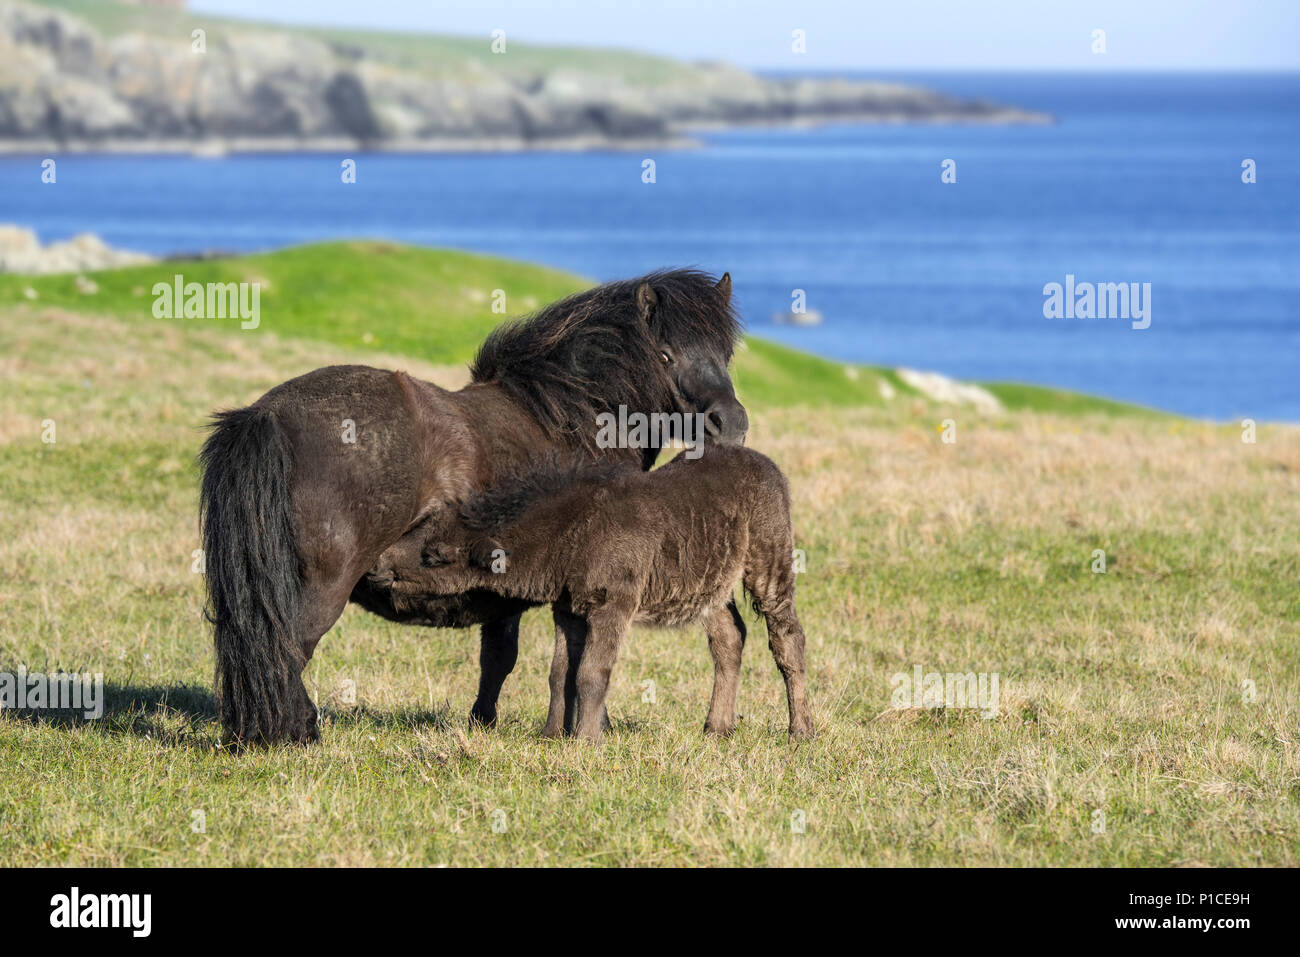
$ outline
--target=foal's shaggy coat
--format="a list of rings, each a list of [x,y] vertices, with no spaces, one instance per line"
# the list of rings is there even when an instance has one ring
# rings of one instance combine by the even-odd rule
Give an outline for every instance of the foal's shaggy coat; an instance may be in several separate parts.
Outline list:
[[[426,595],[480,588],[531,603],[553,603],[564,634],[552,666],[549,735],[568,729],[592,741],[600,738],[608,682],[620,644],[632,623],[679,627],[701,619],[706,624],[716,677],[705,733],[725,736],[733,731],[744,627],[731,595],[740,582],[767,623],[770,647],[787,686],[790,735],[801,736],[813,732],[805,692],[804,635],[794,607],[795,578],[788,487],[777,466],[757,451],[709,446],[697,461],[680,455],[664,467],[648,473],[624,466],[552,467],[513,477],[471,498],[457,511],[445,510],[425,521],[388,550],[370,576],[391,590],[395,601],[417,603]],[[563,729],[565,714],[576,715],[576,728]]]

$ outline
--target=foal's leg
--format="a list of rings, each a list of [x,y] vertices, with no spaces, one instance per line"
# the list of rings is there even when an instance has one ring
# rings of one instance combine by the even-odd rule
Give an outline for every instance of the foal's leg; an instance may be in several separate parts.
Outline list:
[[[789,711],[789,734],[793,737],[812,736],[813,727],[806,697],[805,678],[805,636],[791,600],[773,612],[765,612],[770,647],[777,665],[785,680]]]
[[[542,733],[546,737],[559,737],[564,734],[572,733],[575,711],[576,683],[576,673],[586,639],[587,625],[585,619],[558,608],[553,608],[553,617],[555,625],[555,648],[550,674],[550,697],[547,721]]]
[[[744,623],[733,600],[725,606],[713,610],[705,620],[710,650],[715,666],[715,677],[709,712],[704,729],[705,734],[723,737],[731,735],[735,728],[735,716],[741,658],[746,635]]]
[[[517,659],[520,615],[487,623],[482,626],[480,661],[481,672],[478,694],[470,713],[469,720],[470,726],[494,727],[497,720],[497,702],[503,683],[514,667]]]
[[[612,605],[606,605],[593,612],[588,618],[587,639],[577,671],[576,682],[576,735],[593,742],[599,742],[606,720],[605,701],[610,677],[621,643],[629,628],[632,616],[631,612]]]
[[[550,676],[550,699],[547,722],[542,736],[553,737],[573,734],[576,716],[577,674],[587,639],[587,620],[563,609],[553,608],[553,615],[556,627],[555,647]],[[606,709],[602,719],[602,729],[609,730],[611,726]]]
[[[806,697],[805,678],[805,636],[795,610],[793,572],[784,566],[778,566],[778,574],[772,574],[770,568],[746,569],[745,587],[754,598],[766,621],[771,651],[785,682],[789,709],[789,732],[792,737],[810,736],[814,731]]]

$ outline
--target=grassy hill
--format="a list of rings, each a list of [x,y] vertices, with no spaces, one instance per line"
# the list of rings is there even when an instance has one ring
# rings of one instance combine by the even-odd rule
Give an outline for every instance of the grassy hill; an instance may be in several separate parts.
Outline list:
[[[42,277],[0,275],[0,309],[8,305],[47,306],[119,317],[135,322],[236,327],[234,320],[154,320],[152,288],[156,282],[171,283],[178,272],[189,282],[260,282],[261,325],[241,335],[270,334],[321,341],[352,349],[414,357],[435,364],[465,363],[489,330],[508,317],[524,314],[590,284],[590,280],[537,266],[489,256],[376,242],[338,242],[295,247],[275,252],[217,260],[164,262],[88,274],[99,288],[92,295],[82,292],[74,274]],[[734,377],[743,399],[763,405],[883,405],[882,384],[902,399],[917,395],[890,370],[832,361],[750,337],[735,361]],[[989,387],[1010,409],[1122,415],[1151,413],[1123,403],[1036,386],[998,384]],[[505,313],[493,312],[494,290],[505,292]]]
[[[470,77],[483,68],[528,79],[561,67],[616,79],[631,85],[689,81],[696,73],[689,64],[669,58],[625,49],[520,43],[508,36],[508,57],[491,54],[490,38],[376,30],[315,28],[227,18],[194,11],[120,3],[115,0],[32,0],[35,4],[78,16],[107,38],[130,32],[187,37],[196,26],[210,30],[281,30],[363,50],[369,55],[402,68],[428,74]]]

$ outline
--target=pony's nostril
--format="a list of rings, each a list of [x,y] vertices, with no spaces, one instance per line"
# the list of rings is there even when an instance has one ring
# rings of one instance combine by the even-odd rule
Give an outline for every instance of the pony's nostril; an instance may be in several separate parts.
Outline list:
[[[720,444],[729,445],[743,445],[748,428],[748,417],[743,407],[733,401],[713,405],[704,413],[704,426],[706,434],[712,439]]]

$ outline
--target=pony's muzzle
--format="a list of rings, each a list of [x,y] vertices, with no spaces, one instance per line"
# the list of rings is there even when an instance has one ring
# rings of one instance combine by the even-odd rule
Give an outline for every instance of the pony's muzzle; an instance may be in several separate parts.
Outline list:
[[[734,446],[743,446],[748,430],[748,418],[746,410],[735,398],[730,397],[713,403],[704,411],[704,425],[706,433],[719,445]]]

